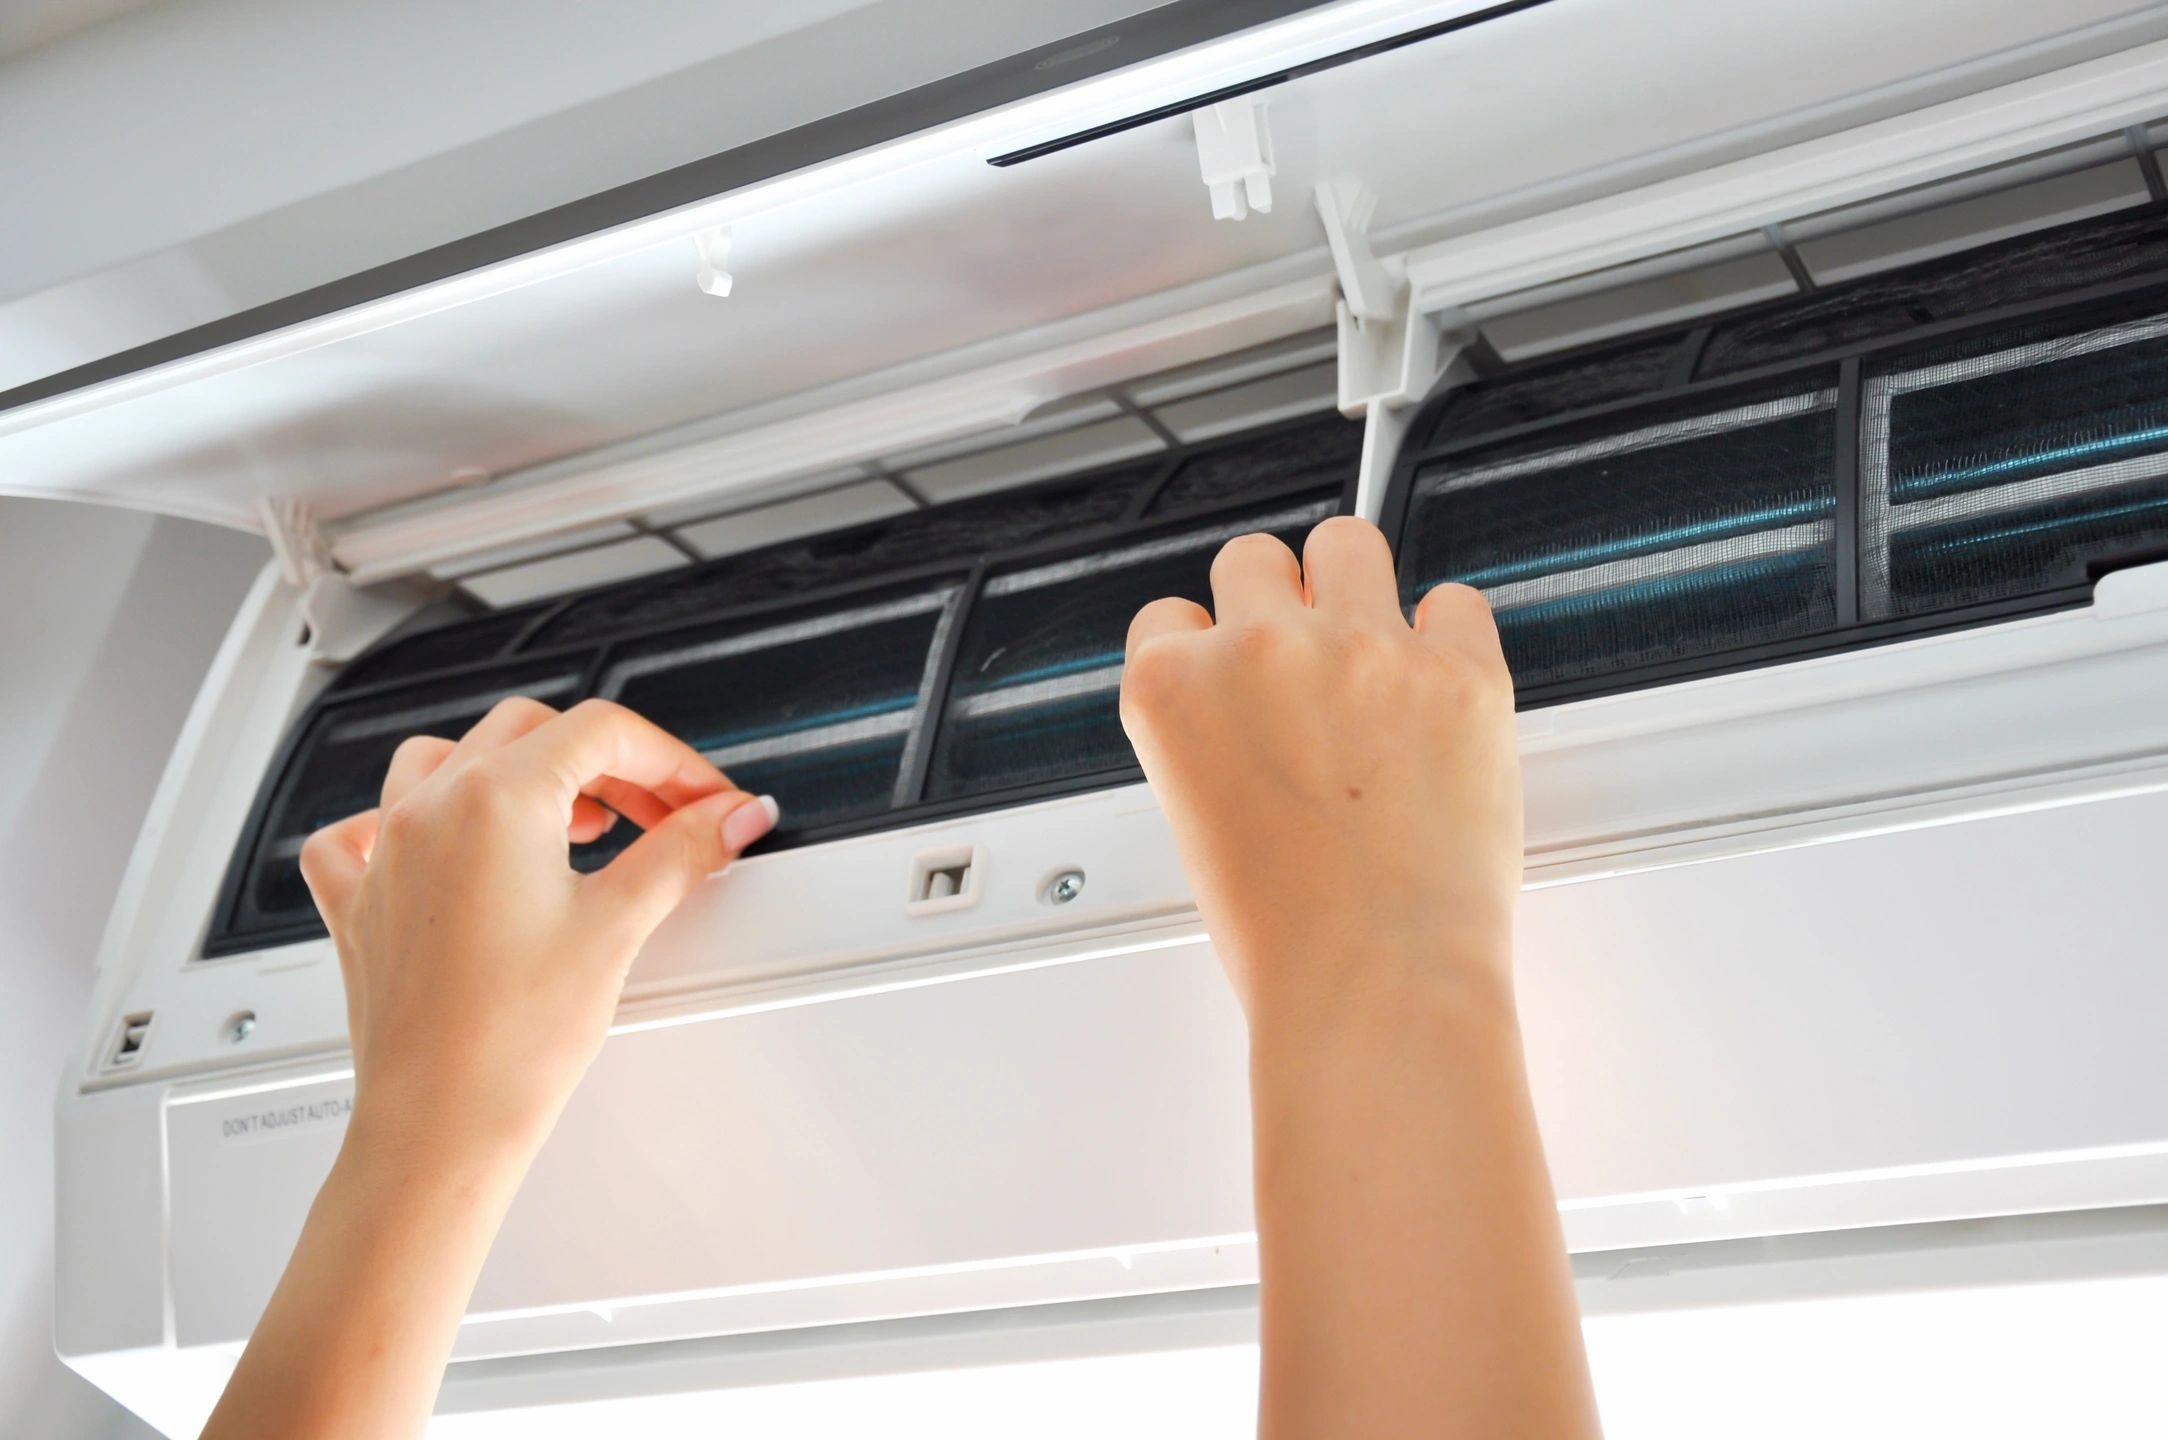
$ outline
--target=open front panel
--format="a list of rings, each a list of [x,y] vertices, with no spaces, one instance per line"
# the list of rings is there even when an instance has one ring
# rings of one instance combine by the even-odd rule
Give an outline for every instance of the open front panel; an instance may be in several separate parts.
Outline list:
[[[1126,419],[1156,452],[1014,484],[1017,464],[1043,465],[1047,446],[1090,455],[1107,422],[1097,418],[996,451],[905,461],[904,485],[953,487],[963,498],[810,534],[620,584],[394,637],[350,664],[297,726],[289,755],[267,779],[262,812],[235,857],[204,954],[225,955],[321,933],[297,865],[308,830],[373,804],[390,752],[407,733],[460,734],[504,694],[525,693],[561,707],[591,694],[623,702],[699,748],[746,790],[778,797],[783,822],[764,847],[782,847],[1136,778],[1115,710],[1126,625],[1140,604],[1167,593],[1209,602],[1208,565],[1219,543],[1246,530],[1269,529],[1291,542],[1352,498],[1363,427],[1315,404],[1316,366],[1292,353],[1268,394],[1256,382],[1169,381],[1163,420],[1131,402]],[[572,854],[580,869],[602,866],[640,833],[626,822]],[[1011,488],[985,494],[981,471]],[[1285,419],[1292,392],[1305,412]]]
[[[2082,602],[2101,573],[2168,555],[2168,207],[2157,204],[1824,290],[1697,328],[1512,368],[1438,397],[1416,424],[1386,511],[1398,517],[1403,598],[1410,606],[1441,582],[1473,584],[1490,599],[1524,703],[1546,703]]]

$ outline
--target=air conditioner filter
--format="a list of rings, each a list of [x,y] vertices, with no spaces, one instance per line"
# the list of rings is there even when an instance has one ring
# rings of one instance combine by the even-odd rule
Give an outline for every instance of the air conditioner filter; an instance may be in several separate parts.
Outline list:
[[[376,806],[391,756],[403,739],[416,734],[458,738],[502,699],[521,694],[561,705],[577,693],[579,671],[561,664],[532,662],[483,668],[446,679],[427,681],[323,706],[311,715],[265,802],[251,861],[228,878],[233,892],[223,908],[229,926],[249,931],[314,930],[317,915],[299,869],[300,846],[315,829]]]
[[[2089,568],[2136,555],[2168,552],[2168,315],[2097,328],[2034,327],[2031,334],[2006,332],[1891,358],[1866,379],[1863,442],[1869,615],[1910,615],[2086,584]]]
[[[988,576],[971,611],[953,674],[929,785],[932,797],[948,797],[1028,786],[1064,775],[1133,767],[1136,761],[1116,713],[1127,629],[1138,608],[1160,596],[1183,596],[1210,607],[1210,562],[1227,539],[1254,529],[1276,534],[1296,549],[1309,529],[1336,509],[1336,492],[1314,498],[1180,529],[1110,549],[1005,570]]]
[[[689,629],[631,644],[609,663],[600,689],[683,739],[718,765],[741,790],[776,795],[785,807],[784,824],[798,832],[885,811],[898,802],[907,752],[916,730],[938,638],[958,595],[954,584],[760,620]]]
[[[1457,582],[1486,592],[1517,684],[1525,689],[1687,659],[1791,637],[1833,625],[1834,390],[1814,385],[1657,419],[1643,412],[1454,455],[1422,467],[1416,474],[1402,559],[1403,598],[1411,607],[1437,583]]]

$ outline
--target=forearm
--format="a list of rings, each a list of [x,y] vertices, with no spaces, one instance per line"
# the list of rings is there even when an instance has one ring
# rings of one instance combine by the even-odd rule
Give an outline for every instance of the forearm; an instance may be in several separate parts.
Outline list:
[[[1530,1104],[1517,1025],[1507,983],[1462,980],[1356,997],[1346,1004],[1284,1019],[1257,1017],[1252,1050],[1258,1221],[1262,1250],[1263,1364],[1259,1433],[1268,1440],[1381,1435],[1581,1437],[1598,1431],[1553,1193]]]
[[[347,1142],[315,1201],[291,1261],[204,1435],[209,1440],[277,1435],[294,1440],[379,1440],[422,1433],[472,1288],[526,1165],[520,1147],[445,1140],[391,1132],[358,1112]]]

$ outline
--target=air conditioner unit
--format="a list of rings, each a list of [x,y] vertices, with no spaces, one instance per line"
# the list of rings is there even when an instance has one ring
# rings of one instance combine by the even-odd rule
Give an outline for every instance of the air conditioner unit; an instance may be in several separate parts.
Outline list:
[[[733,1384],[726,1337],[917,1319],[952,1337],[1123,1325],[1138,1345],[1240,1333],[1254,1276],[1242,1027],[1113,713],[1123,627],[1142,599],[1201,588],[1220,539],[1356,511],[1396,539],[1405,599],[1450,579],[1488,591],[1520,684],[1530,823],[1519,985],[1539,1107],[1572,1247],[1584,1253],[2168,1201],[2160,855],[2168,804],[2168,211],[2148,121],[2168,110],[2168,11],[2067,5],[1958,26],[1931,0],[1818,10],[1624,6],[1345,0],[1240,29],[1182,5],[721,157],[711,199],[646,189],[439,255],[0,394],[0,468],[12,485],[260,526],[276,546],[187,718],[104,939],[95,1009],[59,1101],[59,1347],[76,1369],[176,1436],[200,1423],[272,1288],[351,1103],[340,979],[294,863],[307,830],[365,803],[398,737],[464,727],[501,695],[615,695],[685,735],[784,806],[785,829],[684,906],[637,961],[616,1028],[521,1195],[474,1296],[441,1404],[473,1412]]]

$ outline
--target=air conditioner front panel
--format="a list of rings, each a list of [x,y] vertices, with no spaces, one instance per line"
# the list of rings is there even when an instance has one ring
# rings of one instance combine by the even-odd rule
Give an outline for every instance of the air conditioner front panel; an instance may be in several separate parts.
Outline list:
[[[1540,1113],[1573,1244],[1582,1249],[2020,1210],[2168,1198],[2168,1093],[2160,1089],[2154,1020],[2168,1000],[2157,940],[2168,910],[2149,880],[2153,837],[2168,820],[2168,789],[1545,889],[1527,895],[1519,924],[1522,1019]],[[523,1193],[482,1282],[461,1351],[650,1338],[776,1323],[767,1295],[799,1324],[967,1306],[993,1271],[1012,1300],[1250,1280],[1244,1031],[1212,955],[1180,921],[1113,937],[1016,946],[949,973],[890,971],[853,993],[650,1010],[610,1040]],[[222,1345],[245,1335],[336,1142],[351,1081],[329,1078],[253,1089],[182,1087],[165,1109],[175,1325],[182,1345]],[[692,915],[673,943],[731,946],[726,916]]]

